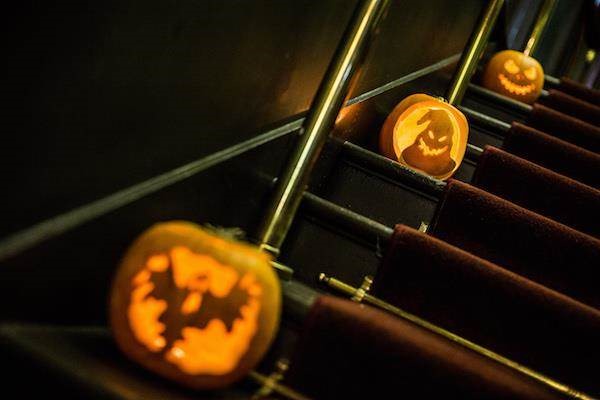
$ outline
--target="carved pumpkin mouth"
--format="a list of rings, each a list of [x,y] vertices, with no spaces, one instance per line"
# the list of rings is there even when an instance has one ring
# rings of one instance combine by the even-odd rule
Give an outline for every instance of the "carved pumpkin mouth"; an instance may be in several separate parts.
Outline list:
[[[513,82],[507,77],[503,73],[499,73],[498,77],[500,82],[503,87],[511,93],[518,95],[526,95],[532,92],[535,88],[534,84],[521,85]]]
[[[220,263],[211,256],[204,254],[196,254],[186,247],[179,246],[171,249],[168,254],[160,254],[149,257],[144,268],[131,280],[133,288],[128,313],[130,327],[137,340],[153,353],[162,353],[166,360],[184,372],[193,375],[199,374],[224,375],[234,370],[243,356],[248,350],[252,339],[257,332],[262,290],[253,273],[247,272],[241,278],[234,268]],[[236,308],[236,317],[231,321],[224,321],[223,316],[209,311],[215,307],[206,306],[203,311],[203,304],[209,302],[240,303],[240,293],[235,292],[241,292],[243,300]],[[171,287],[175,286],[181,301],[177,302],[160,299],[160,291],[154,277],[162,273],[163,284]],[[174,334],[168,330],[173,329],[170,318],[184,321]],[[205,320],[205,324],[198,323],[199,318]]]
[[[445,145],[444,147],[438,148],[432,148],[427,145],[422,137],[419,140],[418,148],[419,148],[424,156],[437,156],[447,151],[449,146]]]

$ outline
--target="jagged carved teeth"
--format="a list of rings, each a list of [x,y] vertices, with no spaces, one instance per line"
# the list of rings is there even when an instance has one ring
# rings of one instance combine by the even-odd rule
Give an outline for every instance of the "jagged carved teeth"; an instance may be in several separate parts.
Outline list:
[[[535,87],[535,84],[520,85],[513,82],[508,79],[504,74],[501,73],[498,75],[501,85],[511,93],[519,95],[525,95],[531,93]]]
[[[197,254],[184,247],[176,247],[170,250],[170,254],[161,254],[150,257],[145,267],[132,280],[133,289],[128,314],[131,329],[137,340],[154,353],[164,352],[164,358],[184,372],[191,375],[201,374],[224,375],[233,371],[249,348],[251,342],[258,330],[259,316],[261,307],[262,287],[254,273],[248,271],[241,276],[236,270],[205,254]],[[234,319],[230,331],[223,320],[217,317],[210,319],[204,329],[193,325],[181,327],[179,338],[168,344],[165,335],[168,326],[159,319],[170,308],[166,300],[155,298],[153,292],[155,285],[151,278],[154,273],[169,271],[176,289],[188,292],[179,310],[171,309],[167,312],[188,315],[202,312],[204,296],[208,293],[215,297],[226,301],[235,286],[249,295],[246,301],[239,309],[240,317]]]
[[[240,309],[241,318],[236,318],[233,323],[231,331],[227,331],[225,324],[221,319],[211,319],[205,328],[200,328],[192,326],[187,326],[182,329],[181,334],[182,338],[175,341],[164,357],[169,361],[178,366],[180,370],[191,375],[201,374],[222,375],[229,373],[237,366],[242,356],[248,351],[251,341],[258,329],[258,320],[260,309],[260,298],[262,291],[261,285],[256,280],[254,274],[248,271],[239,281],[238,286],[248,294],[248,300]]]
[[[437,149],[433,149],[428,146],[427,145],[424,141],[423,138],[420,138],[418,147],[421,151],[423,155],[428,156],[436,156],[441,154],[447,151],[448,147],[447,145],[441,148]]]

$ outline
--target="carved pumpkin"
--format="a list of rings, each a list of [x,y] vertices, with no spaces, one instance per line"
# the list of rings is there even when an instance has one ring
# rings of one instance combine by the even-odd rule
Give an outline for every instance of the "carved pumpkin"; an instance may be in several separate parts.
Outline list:
[[[386,156],[410,168],[426,174],[438,179],[448,179],[456,170],[462,161],[465,152],[468,135],[468,124],[464,115],[454,107],[431,96],[423,94],[415,94],[406,98],[396,106],[387,118],[380,133],[380,151]]]
[[[145,367],[165,377],[197,389],[211,389],[225,386],[241,378],[258,363],[271,344],[278,327],[281,307],[280,283],[270,264],[269,256],[253,247],[214,235],[194,224],[186,222],[169,222],[155,225],[143,233],[128,250],[116,274],[111,292],[110,319],[115,339],[125,354]]]
[[[520,52],[512,50],[505,50],[494,55],[488,63],[485,69],[482,80],[482,85],[491,90],[512,98],[529,104],[534,103],[539,96],[543,88],[544,82],[544,72],[540,63],[533,58]]]

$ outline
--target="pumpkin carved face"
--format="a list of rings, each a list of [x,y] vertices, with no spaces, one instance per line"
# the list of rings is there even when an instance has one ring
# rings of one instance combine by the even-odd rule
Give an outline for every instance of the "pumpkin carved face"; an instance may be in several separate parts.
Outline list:
[[[466,119],[462,113],[450,105],[427,95],[417,94],[408,97],[396,106],[383,125],[380,135],[380,149],[383,154],[411,168],[419,171],[438,179],[447,179],[454,173],[460,164],[465,152],[468,133],[468,125]]]
[[[267,255],[250,246],[226,240],[208,233],[198,226],[184,222],[157,224],[141,235],[128,251],[117,273],[111,295],[111,323],[117,343],[127,355],[152,371],[194,388],[205,389],[222,387],[244,376],[262,357],[276,333],[280,311],[280,288]]]
[[[511,50],[505,50],[494,55],[486,67],[483,76],[482,82],[483,86],[498,93],[526,103],[533,103],[539,96],[544,84],[544,72],[542,67],[538,61],[531,57],[519,52]]]

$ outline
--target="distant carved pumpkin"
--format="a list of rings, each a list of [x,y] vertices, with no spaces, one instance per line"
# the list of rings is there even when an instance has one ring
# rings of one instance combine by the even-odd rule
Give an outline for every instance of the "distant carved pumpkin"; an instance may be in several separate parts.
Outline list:
[[[382,154],[410,168],[431,176],[437,179],[447,179],[454,173],[461,163],[465,153],[468,134],[468,124],[464,115],[454,107],[447,103],[425,94],[416,94],[408,97],[398,104],[388,116],[380,133],[380,150]]]
[[[268,255],[251,246],[217,236],[192,223],[178,221],[158,224],[142,234],[128,250],[116,274],[111,292],[110,319],[115,339],[125,354],[145,367],[165,377],[197,389],[211,389],[225,386],[245,376],[260,360],[269,347],[277,331],[281,309],[281,296],[279,282],[271,266]]]
[[[534,103],[540,95],[544,85],[544,72],[540,63],[533,58],[520,52],[512,50],[505,50],[494,55],[488,63],[484,71],[482,81],[482,85],[486,88],[516,100],[530,104]]]

